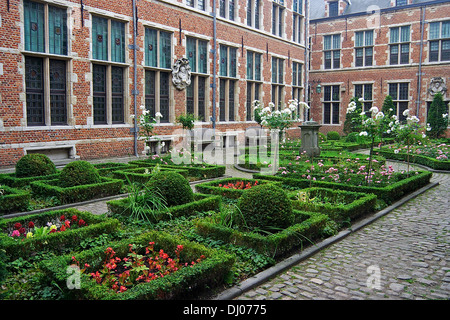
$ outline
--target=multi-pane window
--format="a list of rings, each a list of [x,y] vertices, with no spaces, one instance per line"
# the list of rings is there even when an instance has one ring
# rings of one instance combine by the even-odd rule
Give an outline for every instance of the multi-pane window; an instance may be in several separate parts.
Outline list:
[[[154,116],[158,112],[162,114],[162,118],[158,120],[162,123],[169,123],[171,114],[170,109],[170,79],[172,60],[172,34],[161,30],[146,28],[145,31],[145,81],[145,105],[150,114]]]
[[[355,67],[368,66],[372,66],[373,62],[373,30],[368,30],[370,31],[365,31],[355,32]]]
[[[373,103],[373,84],[356,84],[355,87],[355,97],[364,99],[363,104],[363,111],[367,113],[365,114],[369,117],[371,117],[369,111],[372,107]]]
[[[332,17],[338,16],[339,12],[339,3],[338,1],[334,1],[329,3],[329,16]]]
[[[335,69],[340,68],[340,51],[341,43],[340,34],[335,34],[337,35],[330,35],[324,36],[324,65],[325,69]]]
[[[340,85],[334,85],[332,86],[324,86],[323,111],[323,124],[339,124],[340,100]]]
[[[260,27],[260,9],[261,11],[260,4],[260,0],[247,0],[247,25],[254,28],[259,29]]]
[[[206,9],[206,4],[205,0],[186,0],[186,4],[191,7],[199,9],[205,11]]]
[[[92,59],[102,61],[102,63],[94,62],[92,66],[93,80],[93,112],[94,124],[119,124],[124,123],[125,114],[125,68],[119,64],[125,62],[125,23],[99,16],[92,16]]]
[[[221,77],[219,83],[219,121],[235,121],[236,98],[235,98],[237,81],[237,48],[224,45],[220,45],[220,59],[219,76]]]
[[[206,94],[207,90],[206,86],[208,81],[207,68],[207,41],[190,37],[186,37],[186,54],[191,66],[191,85],[186,88],[186,112],[194,114],[201,120],[206,121]]]
[[[444,61],[450,61],[450,21],[443,21],[441,22],[433,22],[429,24],[430,31],[429,32],[429,62]]]
[[[410,26],[403,26],[401,27],[395,27],[390,29],[390,65],[401,64],[409,64],[410,38]]]
[[[303,24],[302,7],[302,0],[294,0],[293,7],[293,41],[299,43],[301,43],[302,37]]]
[[[302,83],[302,72],[303,64],[294,61],[293,63],[292,61],[292,99],[295,99],[300,102],[302,97],[302,88],[303,90]],[[298,109],[297,112],[299,111]]]
[[[31,126],[44,125],[67,125],[67,90],[66,86],[67,72],[67,64],[65,60],[58,60],[46,54],[57,55],[67,55],[67,9],[31,1],[24,1],[24,50],[40,53],[39,57],[29,56],[25,56],[25,76],[27,125]]]
[[[274,104],[276,109],[281,109],[284,101],[284,60],[280,58],[272,57],[272,99],[271,99]]]
[[[272,7],[272,34],[282,37],[283,36],[284,28],[284,13],[285,9],[284,5],[284,1],[274,1]]]
[[[219,13],[220,17],[226,18],[230,20],[235,20],[235,4],[236,0],[220,0],[219,3]]]
[[[262,58],[262,54],[250,51],[247,51],[247,88],[246,111],[246,120],[251,122],[253,113],[252,106],[252,102],[256,100],[260,100],[260,93],[262,86],[261,68]]]
[[[390,83],[389,86],[389,94],[392,98],[395,106],[396,108],[396,114],[399,120],[399,121],[404,122],[406,121],[406,117],[402,113],[408,108],[409,94],[409,83]]]

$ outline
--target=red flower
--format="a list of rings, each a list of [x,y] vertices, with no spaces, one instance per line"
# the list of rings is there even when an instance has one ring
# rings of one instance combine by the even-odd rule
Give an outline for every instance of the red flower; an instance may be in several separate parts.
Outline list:
[[[78,222],[78,225],[81,226],[85,225],[85,221],[82,219],[81,218]]]
[[[26,232],[25,227],[24,229],[23,227],[19,229],[19,233],[21,234],[25,234]]]
[[[60,231],[65,231],[66,230],[65,226],[61,226]]]
[[[31,228],[29,229],[34,228],[34,224],[31,220],[28,224],[28,228]]]
[[[65,216],[63,214],[62,216],[61,214],[60,221],[64,221],[65,220]]]
[[[73,215],[72,218],[73,223],[74,221],[78,221],[76,220],[78,219],[76,215]]]
[[[56,231],[56,229],[51,229],[49,233],[55,233]]]
[[[17,230],[18,230],[23,226],[18,222],[14,224],[14,228]]]
[[[66,228],[70,228],[70,221],[68,220],[65,221],[65,226]]]

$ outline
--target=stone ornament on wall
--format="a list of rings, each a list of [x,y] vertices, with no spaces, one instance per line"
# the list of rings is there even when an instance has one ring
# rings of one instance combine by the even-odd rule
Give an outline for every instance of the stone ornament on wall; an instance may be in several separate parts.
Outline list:
[[[178,90],[183,90],[188,86],[191,84],[191,70],[189,62],[190,61],[186,58],[182,58],[177,60],[172,68],[172,81],[175,86]]]
[[[445,95],[447,88],[445,84],[444,79],[441,77],[433,77],[431,80],[428,91],[431,96],[433,96],[437,93],[442,93],[440,94]]]

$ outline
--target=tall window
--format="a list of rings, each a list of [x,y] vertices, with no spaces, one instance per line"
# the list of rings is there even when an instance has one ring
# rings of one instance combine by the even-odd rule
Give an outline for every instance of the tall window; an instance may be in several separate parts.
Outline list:
[[[401,27],[395,27],[390,29],[390,65],[401,64],[409,64],[410,38],[410,26],[403,26]]]
[[[25,77],[27,125],[31,126],[48,125],[67,125],[67,90],[66,86],[67,68],[66,60],[58,60],[54,55],[67,56],[67,9],[31,1],[24,1],[24,50],[40,54],[37,56],[25,55]]]
[[[274,1],[272,7],[272,34],[282,37],[283,36],[284,28],[284,13],[285,9],[284,5],[284,1]]]
[[[303,90],[302,83],[302,74],[303,64],[296,62],[292,62],[292,99],[295,99],[300,102],[302,97],[302,88]]]
[[[158,112],[162,113],[162,118],[158,120],[162,123],[169,123],[171,114],[170,109],[170,79],[172,60],[172,34],[161,30],[146,28],[145,33],[145,93],[146,109],[154,116]]]
[[[274,104],[276,109],[280,109],[284,101],[284,60],[276,57],[272,57],[272,99],[271,99]]]
[[[323,124],[339,124],[340,100],[340,85],[334,85],[332,86],[324,86],[323,111]]]
[[[395,106],[396,108],[396,114],[398,117],[399,121],[404,122],[406,121],[406,117],[402,114],[408,108],[409,94],[409,83],[390,83],[389,86],[389,94],[392,98]]]
[[[237,81],[237,50],[236,48],[224,45],[220,45],[220,61],[219,74],[220,78],[219,85],[219,121],[235,121],[235,117],[236,101],[235,97]]]
[[[247,25],[254,28],[259,29],[260,27],[260,9],[261,11],[260,4],[260,0],[247,0]]]
[[[224,18],[230,19],[231,20],[235,20],[235,0],[220,0],[219,5],[219,15]]]
[[[450,19],[449,21],[433,22],[429,24],[430,29],[429,34],[429,62],[444,61],[450,61]]]
[[[94,61],[92,69],[93,75],[93,108],[94,124],[115,124],[124,123],[125,101],[124,67],[116,63],[125,63],[125,23],[97,16],[92,16],[92,57]],[[98,64],[95,60],[103,61]]]
[[[332,17],[338,16],[339,12],[339,2],[337,1],[333,2],[330,2],[329,5],[329,16]]]
[[[302,0],[294,0],[293,5],[293,40],[294,42],[301,43],[303,26],[302,5],[303,7]]]
[[[367,116],[371,118],[371,113],[370,115],[369,111],[372,107],[373,103],[373,85],[371,84],[359,84],[355,85],[355,97],[364,99],[363,106],[363,111],[365,111]]]
[[[206,107],[206,96],[208,79],[207,70],[207,41],[202,40],[190,37],[187,37],[186,54],[191,66],[191,85],[186,88],[186,112],[194,114],[205,122],[207,120]]]
[[[261,68],[262,58],[262,54],[250,51],[247,51],[247,88],[246,111],[246,120],[251,122],[253,113],[252,106],[252,102],[256,100],[260,100],[260,93],[262,86]]]
[[[367,31],[361,31],[355,33],[355,67],[368,66],[372,66],[373,62],[373,30]]]
[[[191,7],[196,8],[202,10],[206,10],[206,5],[205,0],[186,0],[186,4]]]
[[[325,64],[324,65],[325,69],[335,69],[340,68],[340,47],[341,45],[340,34],[335,34],[337,35],[330,35],[324,36],[324,60]]]

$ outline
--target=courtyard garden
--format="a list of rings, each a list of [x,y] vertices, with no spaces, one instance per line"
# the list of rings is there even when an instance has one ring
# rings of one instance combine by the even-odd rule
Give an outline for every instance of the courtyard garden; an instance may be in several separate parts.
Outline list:
[[[173,149],[169,155],[151,155],[126,163],[110,163],[95,164],[81,160],[74,161],[58,169],[47,156],[38,154],[24,156],[18,162],[14,172],[0,175],[0,274],[2,299],[37,300],[92,299],[123,300],[146,299],[206,299],[270,267],[288,257],[351,226],[357,221],[373,214],[430,183],[432,172],[426,169],[416,170],[415,163],[432,169],[449,170],[448,139],[426,137],[427,128],[420,128],[414,118],[406,115],[408,123],[401,124],[376,110],[372,110],[371,118],[359,111],[361,119],[352,123],[363,126],[342,136],[337,133],[320,134],[321,155],[312,157],[300,151],[301,141],[281,135],[280,143],[242,147],[236,158],[236,168],[252,173],[252,179],[226,175],[226,166],[197,161],[177,164],[172,156],[183,152],[193,159],[203,155]],[[101,215],[74,209],[71,205],[93,200],[106,201],[109,210]],[[285,129],[289,126],[265,113],[260,121],[270,129]],[[408,165],[406,170],[396,170],[387,159],[399,160]],[[396,134],[385,135],[388,129]]]

